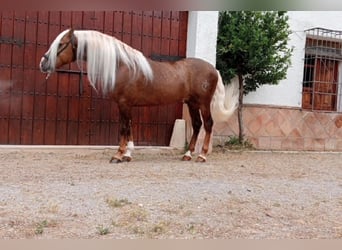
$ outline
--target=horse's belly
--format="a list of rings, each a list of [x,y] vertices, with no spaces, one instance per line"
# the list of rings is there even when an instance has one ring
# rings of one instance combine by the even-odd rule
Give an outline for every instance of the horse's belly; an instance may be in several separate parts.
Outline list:
[[[161,89],[155,90],[151,89],[150,91],[146,91],[143,95],[140,95],[140,97],[137,97],[137,105],[142,105],[140,106],[149,105],[154,105],[173,104],[178,102],[182,102],[184,99],[184,91],[172,89],[170,88],[165,88],[167,89],[159,90]]]

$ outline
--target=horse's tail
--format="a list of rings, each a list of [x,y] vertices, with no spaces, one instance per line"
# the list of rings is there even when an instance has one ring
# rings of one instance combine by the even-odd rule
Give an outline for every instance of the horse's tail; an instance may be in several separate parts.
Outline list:
[[[211,112],[214,122],[226,122],[234,112],[238,106],[239,90],[239,84],[237,76],[232,79],[230,84],[225,86],[223,84],[222,78],[219,71],[217,71],[218,75],[218,80],[216,88],[211,103]]]

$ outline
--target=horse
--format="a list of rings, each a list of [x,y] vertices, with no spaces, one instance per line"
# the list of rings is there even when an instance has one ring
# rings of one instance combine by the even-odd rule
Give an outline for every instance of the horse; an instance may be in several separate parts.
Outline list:
[[[196,58],[186,58],[173,62],[161,62],[152,60],[146,57],[140,52],[114,37],[95,30],[75,30],[71,28],[61,32],[51,44],[46,53],[42,56],[39,67],[42,72],[47,74],[46,80],[57,68],[76,61],[82,73],[85,65],[90,85],[96,90],[100,90],[114,100],[118,106],[120,118],[119,136],[120,136],[118,150],[109,162],[128,162],[132,160],[132,153],[134,146],[131,126],[132,116],[132,107],[170,104],[180,102],[186,103],[188,107],[193,130],[188,149],[181,159],[188,162],[192,159],[198,135],[203,123],[205,134],[202,148],[195,161],[206,162],[214,122],[227,121],[237,107],[238,99],[236,84],[229,84],[227,88],[223,84],[220,73],[214,66],[202,59]]]

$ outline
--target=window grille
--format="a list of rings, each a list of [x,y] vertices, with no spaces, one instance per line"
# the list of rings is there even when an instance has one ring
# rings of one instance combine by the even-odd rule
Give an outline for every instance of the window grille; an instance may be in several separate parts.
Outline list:
[[[304,65],[304,70],[302,86],[303,87],[302,98],[302,108],[304,109],[326,111],[342,111],[341,89],[342,69],[342,31],[331,30],[320,28],[314,28],[306,31],[306,39]]]

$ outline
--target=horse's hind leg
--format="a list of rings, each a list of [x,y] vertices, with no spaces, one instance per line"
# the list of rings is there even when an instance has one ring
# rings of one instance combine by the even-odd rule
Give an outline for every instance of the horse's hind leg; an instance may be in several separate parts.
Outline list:
[[[202,123],[200,115],[199,108],[195,105],[190,102],[188,103],[189,113],[190,113],[193,130],[193,133],[190,142],[188,151],[185,153],[182,159],[186,161],[188,161],[192,159],[192,153],[194,152],[196,143],[200,129],[202,125]]]
[[[196,161],[199,162],[205,162],[206,160],[207,153],[208,153],[211,135],[212,134],[213,120],[210,111],[210,105],[206,106],[201,107],[201,112],[203,120],[205,132],[205,135],[203,144],[201,152]]]

